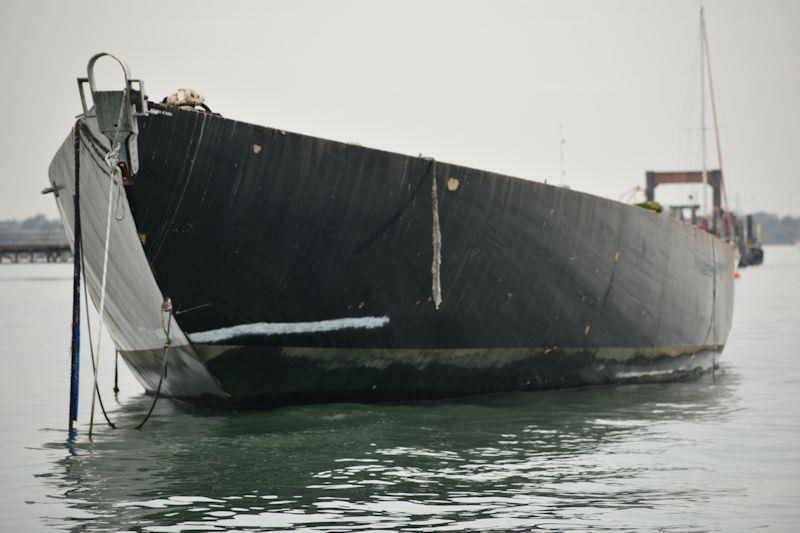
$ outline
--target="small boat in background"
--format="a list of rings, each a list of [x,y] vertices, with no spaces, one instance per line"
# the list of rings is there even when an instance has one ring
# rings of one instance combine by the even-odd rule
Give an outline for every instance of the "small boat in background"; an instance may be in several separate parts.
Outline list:
[[[739,267],[756,266],[762,264],[764,259],[764,252],[761,244],[760,231],[760,226],[754,223],[753,215],[746,215],[744,222],[738,222],[737,231],[740,256]]]

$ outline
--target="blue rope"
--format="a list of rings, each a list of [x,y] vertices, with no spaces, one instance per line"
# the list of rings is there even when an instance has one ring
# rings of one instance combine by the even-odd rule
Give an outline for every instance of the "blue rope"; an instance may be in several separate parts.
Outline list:
[[[80,352],[80,297],[81,275],[81,239],[80,204],[80,120],[75,125],[74,131],[75,191],[73,197],[74,212],[73,277],[72,339],[71,346],[71,362],[69,420],[69,438],[74,438],[76,433],[75,424],[77,420],[78,412],[79,382]]]
[[[84,121],[80,118],[76,123],[74,131],[75,191],[73,198],[74,211],[73,300],[71,358],[70,402],[69,411],[69,435],[68,444],[73,445],[77,432],[75,425],[77,421],[78,409],[80,347],[80,299],[82,263],[82,240],[80,206],[80,136]],[[166,338],[162,351],[163,364],[162,371],[154,398],[147,413],[144,418],[134,429],[141,429],[146,424],[153,412],[160,395],[163,382],[166,378],[167,374],[168,349],[171,345],[170,330],[172,305],[170,299],[166,298],[162,306],[162,311],[169,318],[166,327],[162,324]],[[95,380],[95,389],[101,410],[109,426],[113,429],[118,428],[110,419],[105,409],[100,391]],[[97,372],[91,339],[91,323],[89,319],[87,305],[87,325],[90,341],[91,361],[95,374]],[[117,370],[115,367],[115,394],[119,390],[117,384]],[[84,284],[84,293],[86,296],[86,288]]]

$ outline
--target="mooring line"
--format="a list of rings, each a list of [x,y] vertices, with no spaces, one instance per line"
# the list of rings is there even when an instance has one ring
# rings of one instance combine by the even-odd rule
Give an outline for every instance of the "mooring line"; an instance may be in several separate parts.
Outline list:
[[[87,327],[87,332],[89,340],[90,358],[92,362],[93,374],[95,377],[97,374],[97,370],[95,364],[94,345],[93,347],[92,337],[91,322],[88,303],[89,301],[88,293],[87,289],[88,283],[84,283],[83,289],[84,293],[84,301],[87,302],[85,308],[86,308],[85,312]],[[96,393],[101,411],[107,423],[112,429],[116,429],[116,426],[110,419],[105,408],[99,389],[99,385],[95,379],[94,386],[93,397]],[[82,256],[81,261],[83,271],[86,272],[85,264]],[[81,234],[81,247],[83,247],[82,236]]]
[[[117,348],[115,351],[115,355],[114,378],[114,385],[113,390],[115,397],[119,394],[118,373],[119,351]]]
[[[163,382],[167,375],[168,365],[168,349],[172,344],[170,333],[170,328],[172,320],[172,305],[170,297],[165,299],[161,306],[162,314],[162,330],[164,331],[166,339],[162,349],[162,355],[163,363],[162,370],[155,393],[154,398],[147,413],[141,422],[134,429],[141,429],[149,419],[159,399]],[[167,324],[164,328],[164,316],[167,315]]]
[[[92,356],[94,375],[94,384],[91,405],[88,437],[92,437],[96,397],[99,392],[98,386],[99,360],[103,326],[106,289],[107,283],[108,263],[110,240],[111,221],[113,202],[113,188],[116,183],[115,178],[120,172],[118,165],[118,154],[121,147],[118,139],[125,107],[125,102],[128,97],[128,91],[127,86],[123,91],[115,129],[113,133],[113,138],[110,138],[111,146],[104,158],[110,172],[110,178],[108,184],[108,203],[104,247],[99,313],[99,323],[97,339],[97,347]],[[90,344],[93,340],[89,338]]]
[[[97,348],[93,356],[94,378],[94,388],[92,398],[90,414],[89,437],[91,438],[93,430],[93,422],[95,409],[96,393],[99,370],[99,357],[101,345],[105,303],[107,281],[110,238],[110,234],[112,219],[113,198],[114,176],[115,174],[112,169],[112,178],[108,184],[109,191],[105,233],[104,251],[100,292],[99,315],[99,325],[97,335]],[[115,157],[113,148],[107,161]],[[116,147],[117,151],[119,147],[117,143]]]
[[[80,159],[83,125],[83,119],[79,119],[76,123],[74,131],[75,179],[74,210],[74,236],[73,311],[72,328],[69,438],[71,442],[76,436],[75,422],[77,423],[80,334],[80,283],[81,271],[86,272],[83,250],[83,237],[81,229],[80,194]],[[88,436],[92,437],[95,399],[98,403],[107,424],[114,430],[118,427],[109,417],[103,401],[98,382],[99,357],[101,342],[107,279],[113,189],[116,184],[114,178],[120,173],[116,163],[116,156],[120,145],[116,143],[106,156],[106,162],[111,170],[111,178],[109,182],[109,196],[104,251],[103,272],[101,286],[98,338],[96,351],[93,343],[88,301],[88,283],[83,283],[83,289],[86,311],[87,331],[94,378],[89,430]],[[162,370],[153,400],[146,415],[134,429],[141,429],[150,418],[159,399],[162,386],[167,374],[168,360],[168,349],[172,344],[170,333],[172,304],[167,297],[161,307],[162,313],[161,321],[166,340],[162,349]],[[116,350],[114,391],[118,393],[118,350]],[[167,314],[167,322],[164,326],[164,314]]]

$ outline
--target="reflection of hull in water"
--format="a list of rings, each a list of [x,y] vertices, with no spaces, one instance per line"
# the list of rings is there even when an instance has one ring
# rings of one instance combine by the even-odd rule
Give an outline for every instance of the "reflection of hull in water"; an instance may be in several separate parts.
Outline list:
[[[173,110],[173,116],[146,116],[139,119],[140,170],[116,208],[125,216],[113,221],[107,309],[109,330],[130,367],[148,390],[155,389],[161,369],[160,305],[163,294],[173,299],[175,326],[164,393],[190,400],[219,399],[243,406],[315,401],[417,399],[601,383],[626,379],[625,368],[656,380],[663,364],[701,368],[709,353],[721,351],[730,329],[733,297],[733,248],[705,232],[657,214],[583,193],[458,166],[249,125],[204,113]],[[95,125],[89,118],[82,151],[82,203],[87,276],[94,299],[98,295],[108,184]],[[57,197],[66,226],[71,225],[72,140],[68,138],[51,165],[51,182],[65,191]]]
[[[610,529],[653,529],[652,515],[639,516],[645,523],[632,523],[631,509],[673,502],[680,508],[718,497],[718,485],[682,481],[710,475],[707,462],[697,463],[695,449],[709,450],[708,427],[716,428],[741,407],[735,372],[722,373],[711,387],[711,378],[659,387],[633,386],[485,396],[457,402],[435,402],[402,407],[343,404],[296,407],[238,416],[199,415],[171,402],[159,402],[156,419],[147,426],[146,438],[130,430],[106,431],[93,444],[79,439],[76,454],[55,463],[42,481],[51,485],[52,496],[42,512],[54,517],[53,501],[68,505],[85,521],[87,512],[95,529],[108,530],[132,523],[143,529],[154,526],[189,529],[202,527],[268,529],[293,519],[284,528],[411,530],[411,521],[421,521],[418,510],[431,505],[431,515],[456,523],[511,514],[528,516],[525,531],[540,528],[543,515],[565,529],[577,519],[573,529],[586,529],[586,522],[574,509],[596,508],[602,500],[621,512],[602,515],[603,526]],[[134,427],[149,406],[150,398],[127,398],[112,416],[122,427]],[[316,516],[332,497],[351,506],[345,510],[326,509],[327,516]],[[465,514],[461,496],[483,502],[482,509]],[[677,528],[691,530],[701,527],[690,513]],[[49,527],[74,526],[74,520],[50,520]],[[381,512],[375,512],[376,498],[383,498]],[[63,441],[50,445],[61,451]],[[429,523],[417,528],[429,531]]]

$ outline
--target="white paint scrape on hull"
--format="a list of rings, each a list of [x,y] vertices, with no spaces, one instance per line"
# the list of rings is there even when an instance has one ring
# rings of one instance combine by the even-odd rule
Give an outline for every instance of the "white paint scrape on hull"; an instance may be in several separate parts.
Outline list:
[[[373,329],[385,326],[391,320],[386,316],[369,316],[363,317],[342,318],[311,322],[269,323],[265,322],[246,324],[188,334],[190,339],[193,343],[212,344],[231,340],[242,336],[265,335],[300,334],[333,331],[347,329]]]

